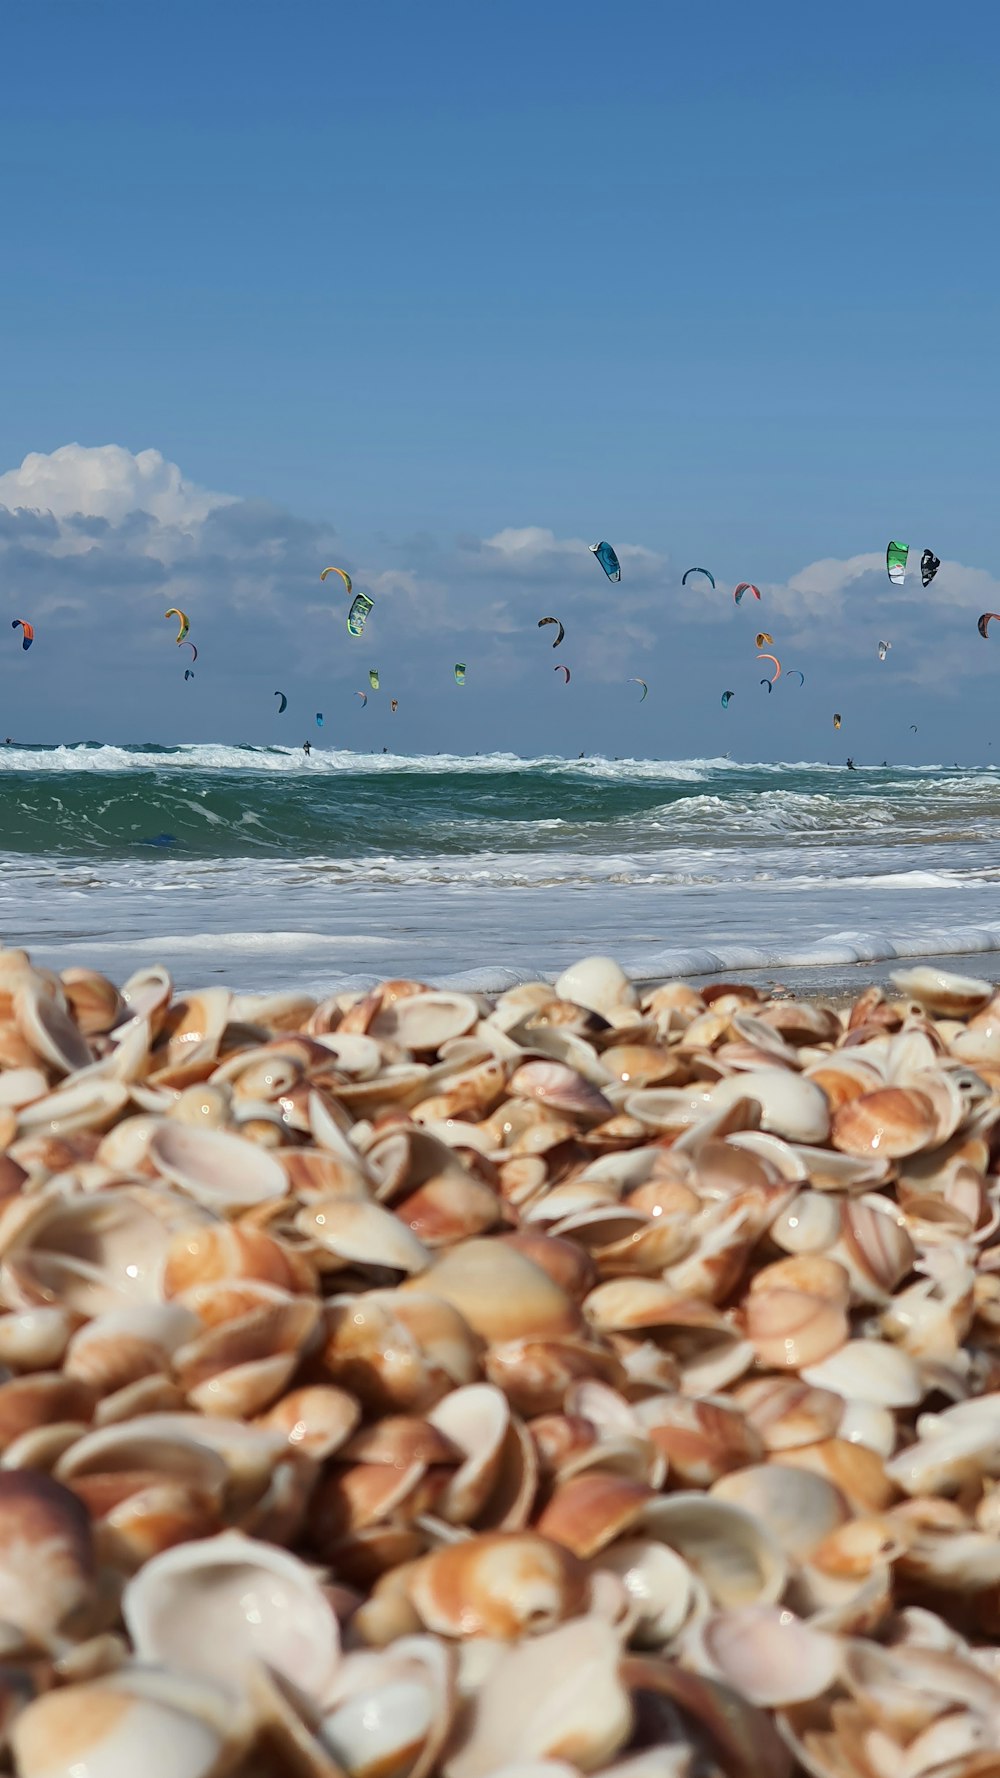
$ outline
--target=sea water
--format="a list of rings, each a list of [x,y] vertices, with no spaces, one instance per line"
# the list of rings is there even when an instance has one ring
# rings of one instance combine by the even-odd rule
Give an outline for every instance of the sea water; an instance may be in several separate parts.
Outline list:
[[[85,962],[120,979],[146,962],[164,961],[181,985],[219,980],[240,988],[361,986],[390,975],[489,988],[556,972],[583,953],[610,952],[636,977],[842,963],[926,954],[1000,950],[1000,774],[994,769],[738,764],[728,759],[647,760],[365,755],[335,751],[198,745],[172,748],[81,746],[0,749],[0,936],[53,968]]]

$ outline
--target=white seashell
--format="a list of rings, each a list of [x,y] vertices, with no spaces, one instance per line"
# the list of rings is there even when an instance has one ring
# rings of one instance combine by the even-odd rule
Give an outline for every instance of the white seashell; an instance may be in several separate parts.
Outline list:
[[[30,978],[16,989],[14,996],[14,1015],[21,1032],[37,1055],[61,1074],[68,1075],[89,1066],[94,1059],[89,1046],[70,1016],[42,986],[36,978]]]
[[[915,1001],[932,1013],[962,1017],[976,1012],[989,1001],[994,991],[992,984],[984,980],[944,971],[930,966],[922,966],[911,970],[894,972],[891,977],[894,986],[905,996]]]
[[[125,1587],[121,1610],[138,1657],[241,1689],[248,1669],[257,1660],[272,1668],[295,1694],[315,1702],[323,1698],[332,1682],[340,1656],[337,1620],[312,1569],[281,1548],[229,1531],[201,1541],[179,1545],[151,1559]]]
[[[846,1500],[840,1490],[824,1477],[807,1470],[777,1463],[751,1466],[724,1477],[713,1485],[709,1498],[733,1504],[772,1538],[778,1546],[796,1561],[801,1561],[830,1533],[846,1522],[851,1515]],[[774,1603],[775,1596],[760,1603]],[[732,1603],[752,1603],[748,1599]]]
[[[789,1611],[775,1607],[755,1606],[719,1612],[698,1626],[685,1651],[688,1660],[708,1676],[721,1678],[742,1696],[759,1706],[776,1707],[817,1697],[832,1687],[840,1672],[842,1646],[838,1638],[810,1627]]]
[[[802,1369],[800,1374],[805,1381],[851,1399],[886,1407],[914,1406],[922,1400],[926,1390],[919,1368],[907,1352],[886,1342],[867,1340],[850,1340],[826,1358]]]
[[[400,1218],[376,1204],[345,1198],[333,1198],[312,1203],[297,1212],[294,1223],[299,1230],[343,1261],[398,1270],[412,1276],[424,1271],[430,1263],[430,1253]]]
[[[788,1579],[788,1564],[769,1527],[757,1521],[750,1513],[724,1499],[691,1491],[668,1495],[646,1504],[631,1527],[631,1537],[644,1536],[666,1543],[680,1555],[688,1569],[702,1582],[714,1605],[726,1607],[747,1604],[771,1604],[781,1597]]]
[[[18,1115],[18,1132],[22,1135],[44,1133],[52,1135],[69,1134],[78,1130],[100,1130],[108,1127],[128,1102],[129,1093],[125,1085],[103,1076],[81,1074],[70,1078],[66,1084],[22,1107]]]
[[[897,1434],[895,1417],[889,1408],[867,1401],[848,1399],[844,1404],[843,1414],[836,1430],[836,1436],[845,1442],[865,1445],[884,1457],[890,1457],[896,1448]]]
[[[236,1211],[287,1196],[288,1186],[283,1169],[267,1151],[230,1133],[165,1122],[153,1133],[148,1146],[149,1159],[159,1172],[203,1204],[218,1211]]]
[[[30,1067],[8,1068],[0,1074],[0,1106],[19,1110],[43,1096],[49,1091],[48,1080],[41,1071]]]
[[[555,992],[558,997],[606,1017],[623,1006],[637,1006],[637,995],[620,967],[611,957],[593,956],[580,960],[561,973],[555,984]]]
[[[434,1052],[439,1050],[442,1044],[471,1031],[479,1019],[479,1005],[470,995],[443,991],[427,991],[401,997],[380,1009],[370,1027],[371,1035],[378,1039],[388,1039],[412,1053]]]
[[[727,1109],[743,1098],[755,1099],[761,1108],[761,1129],[785,1137],[794,1142],[816,1143],[824,1141],[829,1131],[829,1110],[826,1096],[819,1087],[803,1076],[783,1068],[761,1068],[728,1076],[711,1088],[710,1099],[713,1111]]]
[[[770,1235],[777,1245],[788,1253],[822,1253],[834,1245],[840,1233],[841,1222],[839,1202],[827,1194],[807,1189],[799,1192],[771,1224]]]
[[[634,1611],[634,1622],[630,1640],[639,1648],[661,1648],[680,1632],[697,1604],[707,1605],[707,1594],[683,1558],[670,1546],[648,1537],[629,1537],[615,1542],[595,1559],[593,1568],[612,1572],[622,1579]]]

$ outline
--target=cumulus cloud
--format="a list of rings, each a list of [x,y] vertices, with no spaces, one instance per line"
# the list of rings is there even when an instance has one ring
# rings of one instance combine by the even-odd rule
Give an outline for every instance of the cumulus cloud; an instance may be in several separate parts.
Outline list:
[[[995,653],[974,632],[979,610],[1000,608],[1000,586],[982,569],[945,561],[929,593],[923,592],[913,558],[903,591],[888,585],[882,551],[813,561],[780,583],[761,583],[764,603],[735,607],[722,564],[716,562],[717,590],[697,577],[681,588],[682,565],[636,540],[612,538],[624,569],[621,586],[608,582],[584,541],[538,525],[506,526],[485,537],[340,539],[334,528],[261,500],[245,500],[197,487],[158,451],[71,444],[0,474],[0,572],[14,602],[8,615],[26,615],[37,625],[30,670],[56,705],[67,687],[110,710],[128,694],[143,714],[159,709],[164,725],[177,723],[178,661],[162,612],[173,604],[189,612],[199,651],[196,694],[205,698],[207,732],[221,734],[264,707],[273,726],[270,682],[302,686],[302,698],[344,696],[375,662],[431,724],[441,713],[441,691],[455,659],[470,663],[468,710],[479,720],[492,696],[498,709],[537,711],[541,735],[552,715],[553,658],[570,665],[576,688],[601,688],[587,718],[634,696],[626,682],[637,673],[658,689],[642,712],[653,744],[650,712],[716,709],[721,685],[738,686],[747,701],[759,692],[752,636],[759,627],[774,633],[776,653],[808,674],[811,695],[825,683],[840,697],[900,695],[913,684],[947,691],[948,682],[995,669]],[[376,602],[362,645],[347,640],[343,589],[319,582],[319,568],[333,562],[343,565]],[[557,658],[536,622],[548,613],[563,618],[568,636]],[[889,669],[877,666],[876,643],[882,635],[894,643]]]
[[[89,448],[76,443],[64,445],[50,454],[29,453],[18,468],[0,475],[0,506],[50,514],[57,519],[72,520],[75,515],[118,523],[131,513],[144,513],[167,525],[184,526],[200,524],[212,510],[230,503],[232,497],[209,492],[184,479],[177,465],[166,460],[158,450],[148,449],[135,454],[115,444]]]

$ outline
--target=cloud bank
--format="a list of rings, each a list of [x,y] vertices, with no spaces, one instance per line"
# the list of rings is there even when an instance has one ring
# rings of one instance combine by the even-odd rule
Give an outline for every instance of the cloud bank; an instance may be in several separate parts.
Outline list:
[[[639,541],[613,537],[624,570],[620,586],[607,582],[583,537],[562,537],[539,525],[503,525],[490,536],[418,537],[378,545],[268,503],[203,489],[154,449],[68,444],[0,474],[0,570],[10,612],[34,621],[38,639],[30,657],[4,658],[0,688],[19,725],[40,738],[70,719],[97,734],[126,738],[160,730],[167,739],[233,735],[234,730],[267,739],[274,728],[271,684],[300,689],[302,706],[349,697],[374,663],[399,691],[416,746],[435,734],[454,660],[470,665],[466,701],[448,706],[463,742],[495,746],[504,721],[538,745],[569,751],[566,711],[581,745],[601,746],[603,713],[631,709],[626,684],[634,673],[651,681],[644,730],[630,729],[653,753],[680,749],[654,725],[676,715],[699,745],[701,716],[731,686],[748,712],[763,710],[752,636],[759,627],[774,634],[776,653],[806,674],[812,697],[865,707],[897,699],[899,722],[918,690],[924,699],[949,698],[957,680],[982,690],[997,650],[975,634],[978,612],[1000,607],[1000,584],[982,569],[946,560],[927,593],[919,585],[919,539],[903,591],[888,585],[883,549],[809,562],[784,582],[759,582],[764,600],[734,607],[726,564],[711,561],[718,589],[697,576],[682,589],[683,564]],[[361,644],[347,638],[342,588],[318,581],[321,566],[340,563],[376,603]],[[188,612],[199,655],[195,686],[183,686],[182,664],[162,613],[173,604]],[[549,638],[536,622],[548,613],[561,618],[568,634],[557,658],[572,668],[573,690],[560,704]],[[773,705],[759,755],[778,745],[779,699]],[[886,669],[877,664],[876,643],[883,636],[894,644]]]

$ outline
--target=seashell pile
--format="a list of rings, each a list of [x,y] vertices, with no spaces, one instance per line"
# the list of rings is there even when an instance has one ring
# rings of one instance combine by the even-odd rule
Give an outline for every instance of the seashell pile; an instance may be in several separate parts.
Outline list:
[[[1000,1771],[1000,1000],[990,983],[918,967],[840,1010],[729,983],[635,990],[611,960],[596,958],[493,999],[394,980],[363,996],[176,994],[164,969],[146,969],[118,989],[85,968],[51,974],[9,949],[0,966],[0,1767],[33,1778],[698,1778],[986,1778]]]

